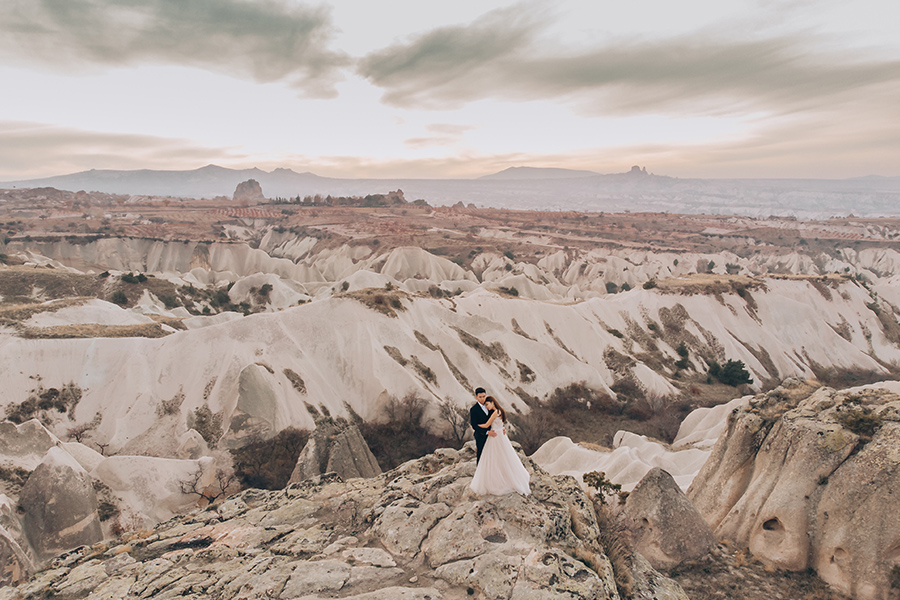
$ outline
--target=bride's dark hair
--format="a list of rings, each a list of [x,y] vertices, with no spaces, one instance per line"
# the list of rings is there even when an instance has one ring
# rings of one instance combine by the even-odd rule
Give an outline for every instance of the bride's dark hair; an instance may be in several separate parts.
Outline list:
[[[505,410],[501,407],[495,398],[491,396],[485,397],[485,403],[489,402],[489,401],[493,403],[495,409],[498,411],[501,421],[506,422],[506,414]]]

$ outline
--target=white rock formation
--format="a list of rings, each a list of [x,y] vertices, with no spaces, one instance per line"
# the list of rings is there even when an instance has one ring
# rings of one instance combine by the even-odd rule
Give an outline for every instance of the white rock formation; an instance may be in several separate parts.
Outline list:
[[[790,570],[816,569],[820,577],[844,593],[861,600],[883,600],[891,597],[891,570],[896,568],[900,543],[900,519],[895,500],[900,491],[900,395],[878,387],[838,392],[822,387],[810,395],[808,387],[782,387],[755,398],[747,405],[729,416],[726,429],[714,447],[711,456],[688,490],[688,495],[720,537],[749,548],[755,557],[779,568]]]

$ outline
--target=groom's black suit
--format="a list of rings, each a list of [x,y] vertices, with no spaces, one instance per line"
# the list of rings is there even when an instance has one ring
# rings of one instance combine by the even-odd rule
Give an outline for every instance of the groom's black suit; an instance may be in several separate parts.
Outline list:
[[[478,426],[487,422],[489,418],[489,412],[477,401],[470,411],[470,422],[474,432],[474,437],[476,444],[476,464],[478,463],[488,436],[488,429]]]

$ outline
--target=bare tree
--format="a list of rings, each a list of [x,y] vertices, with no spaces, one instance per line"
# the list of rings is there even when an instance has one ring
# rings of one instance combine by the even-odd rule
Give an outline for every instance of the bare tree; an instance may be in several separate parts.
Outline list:
[[[82,443],[89,433],[95,430],[100,425],[102,417],[98,411],[91,421],[80,425],[77,425],[67,430],[67,436],[69,440],[73,439],[77,442]]]
[[[440,421],[447,425],[449,432],[457,447],[461,447],[465,440],[470,430],[469,417],[465,410],[458,406],[449,399],[444,399],[438,403]]]
[[[206,500],[210,504],[219,498],[227,495],[227,491],[235,481],[233,473],[229,473],[221,469],[217,470],[215,477],[215,483],[205,488],[201,488],[201,481],[203,474],[203,469],[199,467],[191,477],[179,483],[181,493],[187,495],[196,495]]]

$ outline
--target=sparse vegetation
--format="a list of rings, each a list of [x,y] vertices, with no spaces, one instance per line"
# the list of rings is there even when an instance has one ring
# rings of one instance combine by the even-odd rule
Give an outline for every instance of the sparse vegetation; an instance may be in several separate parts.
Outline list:
[[[160,401],[156,411],[157,416],[161,417],[178,414],[185,399],[185,395],[181,390],[170,399]]]
[[[437,377],[432,369],[420,361],[419,357],[412,355],[409,360],[418,374],[427,382],[433,385],[437,383]]]
[[[223,433],[222,428],[223,418],[221,413],[213,413],[209,406],[205,404],[192,411],[188,420],[188,426],[197,431],[206,442],[210,448],[215,448]]]
[[[736,360],[728,360],[723,367],[714,361],[710,363],[708,372],[709,378],[714,378],[723,384],[735,387],[739,385],[754,383],[743,362]]]
[[[500,342],[494,342],[489,345],[486,344],[473,335],[458,327],[453,327],[463,343],[479,352],[483,359],[487,361],[499,361],[504,363],[508,362],[509,357],[505,350]]]
[[[359,424],[360,430],[382,469],[389,470],[408,460],[423,456],[438,448],[452,446],[455,442],[454,435],[450,438],[441,437],[430,432],[424,418],[427,402],[413,392],[400,399],[390,397],[382,408],[380,421],[374,422],[363,422]]]
[[[293,388],[298,392],[305,395],[307,392],[306,384],[299,374],[288,368],[286,368],[282,371],[291,383]]]
[[[841,426],[859,436],[861,443],[868,443],[872,438],[883,423],[883,417],[875,413],[870,409],[865,407],[860,407],[856,408],[848,408],[835,413],[835,419]]]
[[[268,440],[257,438],[240,448],[230,450],[233,461],[234,474],[242,486],[262,489],[277,490],[285,487],[296,464],[298,458],[310,435],[308,431],[289,427],[279,432],[272,438]]]
[[[449,399],[444,399],[438,404],[440,421],[446,425],[451,439],[454,441],[453,448],[460,448],[468,436],[471,429],[469,421],[469,415],[467,411],[456,404]]]
[[[587,442],[609,447],[616,431],[624,429],[666,441],[673,439],[683,418],[691,409],[690,403],[682,402],[665,402],[654,408],[645,400],[629,398],[622,395],[620,399],[615,399],[605,393],[589,388],[582,381],[556,389],[542,402],[523,393],[518,395],[528,404],[530,411],[524,414],[510,413],[510,419],[514,426],[511,437],[521,445],[526,454],[531,454],[546,441],[559,435],[565,435],[577,442]]]
[[[385,290],[375,290],[370,288],[351,292],[345,292],[342,296],[355,299],[368,307],[390,317],[397,317],[397,312],[407,310],[401,299],[403,292],[396,290],[389,291]]]
[[[199,465],[194,474],[187,479],[179,482],[181,493],[187,495],[196,495],[206,500],[208,504],[211,504],[219,498],[227,495],[235,480],[234,475],[222,469],[217,470],[215,474],[215,480],[213,484],[204,488],[200,485],[203,477],[203,470]]]
[[[624,504],[629,492],[623,492],[621,484],[614,484],[609,480],[604,472],[596,471],[584,473],[583,478],[585,485],[596,490],[597,493],[595,497],[600,503],[605,505],[609,503],[609,497],[617,497],[619,504]]]
[[[9,466],[9,467],[0,465],[0,480],[5,481],[15,486],[20,487],[24,485],[31,473],[32,472],[23,468],[15,466]]]
[[[82,396],[82,389],[73,382],[65,384],[59,388],[44,388],[38,377],[38,385],[30,394],[26,400],[18,404],[12,403],[6,407],[6,418],[14,423],[19,424],[51,411],[67,414],[70,420],[74,420],[75,416],[74,411]]]

